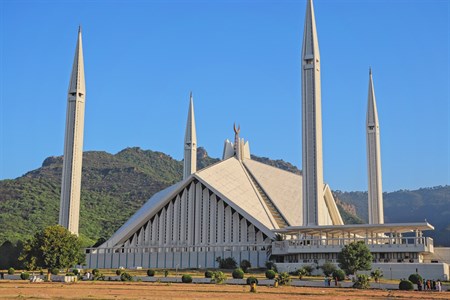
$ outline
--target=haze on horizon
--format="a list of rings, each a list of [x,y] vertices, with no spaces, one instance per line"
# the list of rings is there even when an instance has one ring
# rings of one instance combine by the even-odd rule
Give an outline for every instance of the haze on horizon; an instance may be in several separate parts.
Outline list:
[[[69,1],[19,1],[5,0],[0,3],[1,54],[0,58],[0,179],[14,178],[40,166],[46,157],[62,155],[63,149],[67,90],[75,47],[78,25],[82,23],[86,79],[86,113],[84,151],[95,150],[116,153],[124,148],[136,146],[166,153],[179,160],[183,154],[183,141],[190,90],[194,96],[198,143],[213,157],[221,157],[224,139],[233,139],[233,122],[241,125],[241,136],[249,141],[252,154],[288,161],[301,168],[301,116],[300,57],[305,9],[305,1],[166,1],[73,2]],[[384,191],[390,191],[450,184],[450,103],[449,82],[450,4],[445,1],[329,1],[314,0],[321,57],[324,164],[325,181],[335,190],[367,190],[367,175],[365,121],[367,105],[368,69],[372,67],[380,123],[383,182]]]

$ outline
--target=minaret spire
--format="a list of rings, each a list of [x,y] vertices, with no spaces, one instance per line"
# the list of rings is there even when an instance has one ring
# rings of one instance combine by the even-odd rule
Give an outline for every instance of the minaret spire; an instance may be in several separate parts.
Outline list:
[[[235,135],[235,140],[234,144],[235,156],[238,160],[242,160],[241,149],[241,141],[239,137],[240,130],[240,126],[239,124],[237,128],[235,122],[233,128],[234,129]]]
[[[190,100],[188,114],[186,129],[185,135],[184,148],[184,166],[183,179],[187,178],[192,174],[196,172],[197,168],[197,143],[194,110],[192,91],[190,94]]]
[[[78,38],[68,92],[68,97],[65,136],[62,177],[61,195],[60,204],[59,224],[65,227],[73,233],[78,235],[79,223],[80,199],[83,146],[84,117],[85,107],[85,97],[86,93],[85,86],[84,63],[83,59],[82,40],[81,25],[78,31]]]
[[[321,96],[320,65],[320,57],[313,4],[312,0],[307,0],[307,4],[301,58],[302,56],[302,154],[303,188],[303,223],[305,226],[310,225],[321,225],[325,223],[324,218],[321,213],[327,211],[323,200],[324,198],[322,138]]]
[[[366,124],[368,174],[368,206],[369,224],[383,224],[384,222],[383,200],[382,187],[381,161],[380,152],[380,136],[378,116],[373,83],[372,70],[369,68],[369,78],[368,101]]]

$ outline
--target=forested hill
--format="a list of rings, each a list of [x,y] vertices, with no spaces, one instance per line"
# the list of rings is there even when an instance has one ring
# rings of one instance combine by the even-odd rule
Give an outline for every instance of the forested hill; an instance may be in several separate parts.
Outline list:
[[[411,191],[407,190],[403,190],[387,193],[383,193],[385,223],[416,222],[420,222],[427,221],[435,227],[435,231],[426,232],[425,235],[433,237],[435,246],[450,246],[450,186],[438,186],[430,188],[423,188]],[[335,196],[342,201],[353,205],[356,209],[356,214],[367,223],[368,217],[368,211],[367,202],[368,196],[367,192],[348,192],[334,191]]]
[[[137,148],[127,148],[114,155],[99,151],[85,152],[83,158],[83,173],[81,199],[80,234],[86,246],[92,245],[100,238],[108,238],[138,209],[155,193],[182,179],[182,163],[163,153]],[[39,229],[58,222],[58,218],[62,163],[62,157],[50,157],[44,160],[42,167],[13,180],[0,180],[0,241],[0,245],[7,240],[14,242],[27,239]],[[450,206],[449,187],[432,188],[435,199],[427,199],[425,203],[430,203],[428,221],[435,225],[439,230],[450,229],[449,221]],[[367,215],[366,209],[367,197],[364,193],[347,193],[337,192],[337,203],[346,223],[358,223],[363,222],[354,213],[364,219]],[[405,214],[405,220],[401,214],[390,214],[389,210],[391,199],[402,199],[396,202],[396,211],[411,211],[411,205],[421,205],[416,196],[409,198],[408,193],[414,194],[418,191],[401,191],[387,194],[385,203],[386,221],[397,222],[396,216],[401,217],[398,221],[423,221],[424,218]],[[296,167],[284,161],[252,156],[253,159],[299,174],[301,172]],[[199,147],[197,152],[199,170],[220,160],[209,157],[205,149]],[[446,240],[448,246],[450,241]]]

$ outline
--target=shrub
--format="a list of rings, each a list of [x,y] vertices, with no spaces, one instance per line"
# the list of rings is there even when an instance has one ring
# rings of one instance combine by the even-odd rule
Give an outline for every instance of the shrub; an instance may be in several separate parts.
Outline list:
[[[148,269],[147,272],[147,276],[152,277],[155,275],[155,270],[151,269]]]
[[[73,269],[72,272],[75,276],[79,275],[79,270],[77,269]]]
[[[376,283],[377,281],[378,283],[379,278],[383,277],[383,273],[382,270],[378,269],[375,270],[371,272],[371,277],[373,277]]]
[[[266,261],[265,265],[268,271],[269,270],[275,270],[273,271],[278,272],[276,265],[273,261]]]
[[[213,276],[213,272],[208,270],[207,270],[204,275],[206,279],[207,278],[212,278]]]
[[[243,279],[244,277],[244,271],[240,268],[235,269],[232,273],[232,277],[235,279]]]
[[[333,278],[337,278],[338,281],[342,281],[345,280],[345,273],[344,271],[340,269],[336,269],[333,273]]]
[[[291,281],[290,275],[286,272],[283,272],[279,274],[277,280],[279,285],[289,285]]]
[[[93,269],[92,272],[93,276],[98,276],[100,273],[101,272],[97,269]]]
[[[408,280],[414,284],[418,284],[419,281],[423,282],[421,281],[423,281],[422,277],[418,274],[411,274],[408,279]]]
[[[20,275],[20,278],[23,280],[28,280],[30,276],[30,274],[26,272],[22,272]]]
[[[184,274],[181,279],[182,279],[182,282],[185,283],[192,283],[192,279],[191,275],[185,274]]]
[[[256,277],[252,276],[251,276],[249,277],[248,277],[246,281],[247,285],[252,285],[250,284],[254,283],[258,284],[258,279]]]
[[[356,278],[356,280],[354,284],[353,283],[353,288],[362,289],[368,289],[370,286],[369,280],[369,276],[364,274],[358,274]]]
[[[164,277],[167,277],[169,273],[169,271],[168,270],[164,270]]]
[[[65,276],[74,276],[76,275],[72,272],[68,272],[68,274],[67,272]]]
[[[119,269],[118,269],[115,271],[116,275],[120,276],[123,272],[123,270]]]
[[[120,277],[121,281],[132,281],[132,277],[129,273],[125,272],[121,273]]]
[[[52,268],[51,270],[50,268],[50,273],[53,275],[58,275],[60,270],[57,268]]]
[[[15,269],[11,267],[10,267],[7,272],[8,272],[8,275],[14,275]]]
[[[220,258],[222,257],[217,257],[216,260],[219,264],[219,268],[224,269],[233,269],[237,267],[237,265],[236,261],[233,257],[229,257],[225,259]]]
[[[305,276],[307,275],[307,271],[303,268],[299,268],[301,269],[297,270],[296,274],[299,278],[300,280]]]
[[[310,276],[311,276],[312,273],[314,268],[312,267],[314,266],[309,265],[305,265],[304,267],[303,265],[303,269],[308,273],[305,275]]]
[[[245,274],[247,272],[250,267],[251,269],[251,265],[250,261],[246,260],[242,260],[240,264],[240,268],[244,271]]]
[[[325,276],[327,276],[327,277],[333,274],[333,272],[337,269],[335,265],[333,263],[329,262],[325,262],[321,267],[322,270]]]
[[[216,271],[215,273],[214,271],[212,278],[216,284],[221,284],[227,279],[226,275],[222,272],[220,271]]]
[[[406,290],[411,291],[409,290],[414,290],[413,282],[412,282],[409,280],[401,280],[399,284],[399,290]]]
[[[269,279],[274,279],[276,275],[276,272],[273,270],[270,269],[266,271],[265,274],[266,278]]]

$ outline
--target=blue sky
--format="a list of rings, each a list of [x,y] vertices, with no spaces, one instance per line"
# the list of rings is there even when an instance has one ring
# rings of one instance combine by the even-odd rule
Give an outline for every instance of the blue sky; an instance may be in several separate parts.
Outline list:
[[[240,124],[242,137],[249,141],[252,154],[290,161],[301,168],[301,128],[300,53],[306,2],[302,1],[195,1],[162,1],[126,0],[104,1],[0,0],[0,179],[14,178],[40,166],[45,157],[62,154],[63,149],[67,91],[79,24],[83,25],[83,36],[87,92],[84,149],[115,153],[126,147],[140,147],[164,152],[181,160],[189,94],[193,90],[199,145],[205,147],[212,157],[221,157],[224,139],[233,139],[233,121]],[[372,66],[381,130],[383,189],[387,191],[450,184],[449,29],[450,3],[444,0],[315,0],[315,10],[321,56],[324,163],[325,180],[334,190],[367,190],[365,118],[368,87],[368,68]]]

